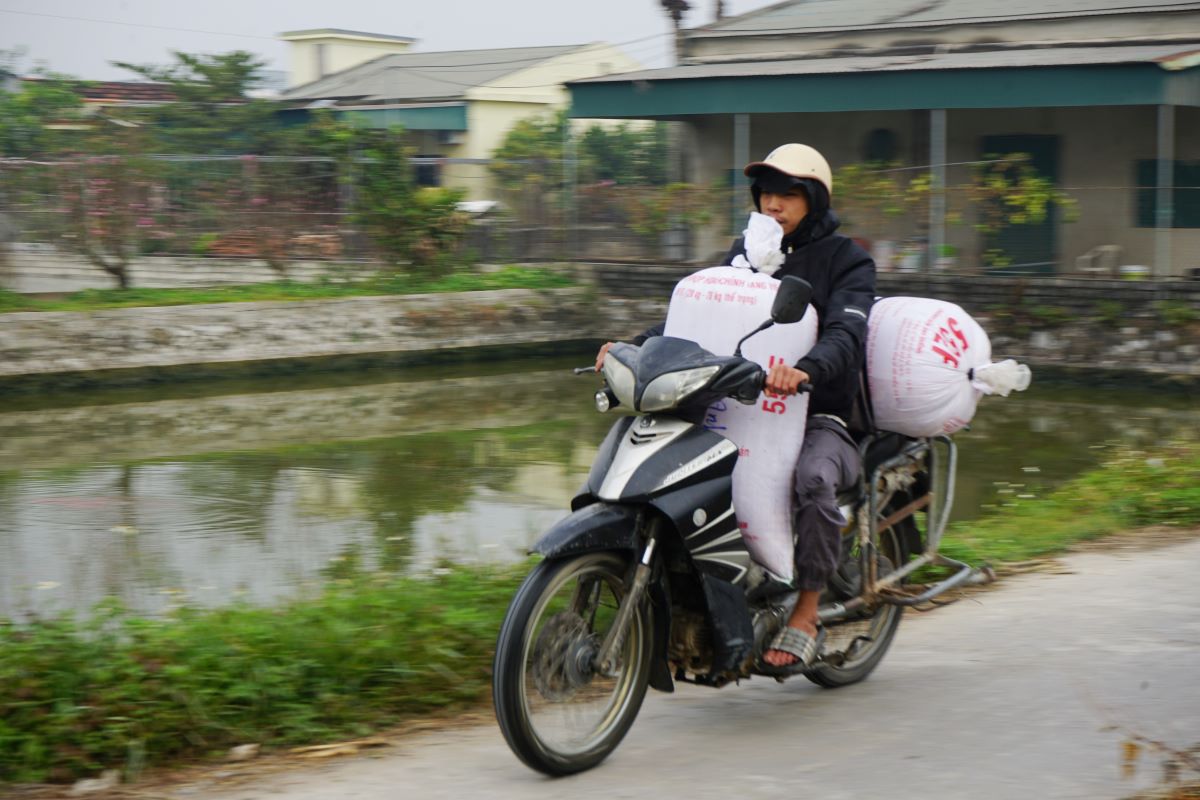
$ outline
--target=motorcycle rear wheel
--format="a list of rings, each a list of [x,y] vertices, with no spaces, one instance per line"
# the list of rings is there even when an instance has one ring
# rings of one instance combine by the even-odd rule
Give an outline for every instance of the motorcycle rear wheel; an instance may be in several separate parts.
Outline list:
[[[903,609],[895,605],[880,605],[869,618],[828,628],[825,652],[842,650],[843,661],[828,661],[820,663],[804,674],[811,682],[826,688],[836,688],[860,682],[870,675],[882,660],[893,640],[903,615]],[[878,540],[881,576],[885,574],[884,565],[891,569],[897,568],[907,562],[909,555],[906,543],[909,532],[903,528],[914,524],[910,518],[881,531]]]
[[[617,747],[638,714],[648,686],[652,645],[651,619],[645,603],[635,610],[617,664],[609,675],[599,674],[590,666],[625,594],[629,561],[612,553],[591,553],[567,559],[543,561],[532,570],[514,597],[499,634],[494,662],[493,697],[496,718],[511,749],[529,767],[552,776],[573,774],[596,766]]]

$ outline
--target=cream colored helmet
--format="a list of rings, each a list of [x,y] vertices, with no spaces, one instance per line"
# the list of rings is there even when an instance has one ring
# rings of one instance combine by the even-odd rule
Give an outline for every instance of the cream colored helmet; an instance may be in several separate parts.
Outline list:
[[[755,178],[765,169],[770,169],[798,179],[811,178],[824,185],[832,199],[833,183],[831,168],[825,158],[814,148],[800,143],[788,143],[775,148],[764,160],[748,164],[744,169],[744,175]]]

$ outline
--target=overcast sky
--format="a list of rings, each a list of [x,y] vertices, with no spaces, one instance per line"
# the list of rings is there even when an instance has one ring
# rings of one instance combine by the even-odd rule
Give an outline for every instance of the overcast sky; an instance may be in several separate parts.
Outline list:
[[[170,52],[217,53],[240,49],[254,52],[268,62],[268,69],[286,70],[286,47],[275,38],[280,32],[318,28],[337,28],[418,38],[415,48],[424,51],[573,44],[602,41],[617,45],[646,66],[666,66],[670,57],[670,24],[658,0],[391,0],[75,0],[0,0],[0,50],[25,49],[26,55],[16,66],[23,73],[40,64],[58,72],[89,80],[135,79],[135,75],[111,66],[111,61],[160,64],[171,62]],[[715,0],[694,0],[684,26],[692,27],[712,21]],[[727,14],[742,13],[771,4],[772,0],[725,0]]]

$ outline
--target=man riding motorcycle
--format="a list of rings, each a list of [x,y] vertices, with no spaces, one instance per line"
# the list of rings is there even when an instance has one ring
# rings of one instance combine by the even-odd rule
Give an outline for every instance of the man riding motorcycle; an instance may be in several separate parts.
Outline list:
[[[803,383],[812,385],[804,443],[795,471],[795,530],[797,535],[795,585],[800,595],[791,616],[762,657],[762,671],[780,675],[796,674],[811,665],[819,654],[825,635],[818,621],[818,600],[839,562],[842,525],[846,522],[836,502],[838,492],[856,484],[861,466],[859,453],[846,426],[857,398],[864,359],[868,316],[875,297],[875,265],[869,254],[849,238],[836,232],[840,222],[831,207],[833,185],[831,169],[823,156],[813,147],[792,142],[775,148],[764,160],[747,164],[743,173],[753,179],[750,189],[757,210],[775,220],[782,229],[782,264],[771,274],[778,278],[794,274],[813,285],[812,304],[818,312],[818,337],[815,346],[794,365],[778,364],[769,369],[764,390],[779,395],[794,395]],[[721,264],[728,265],[746,254],[745,240],[738,238]],[[635,345],[663,333],[663,323],[634,338]],[[598,371],[612,342],[605,343],[595,362]]]

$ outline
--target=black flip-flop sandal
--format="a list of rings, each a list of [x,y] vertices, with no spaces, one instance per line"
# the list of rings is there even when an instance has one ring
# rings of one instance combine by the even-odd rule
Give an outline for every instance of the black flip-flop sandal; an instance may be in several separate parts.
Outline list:
[[[824,627],[818,627],[816,636],[812,636],[801,630],[785,625],[767,647],[767,650],[776,650],[794,655],[798,659],[790,664],[779,666],[769,664],[760,658],[758,666],[760,672],[773,676],[789,676],[803,673],[811,667],[821,652],[826,634]]]

